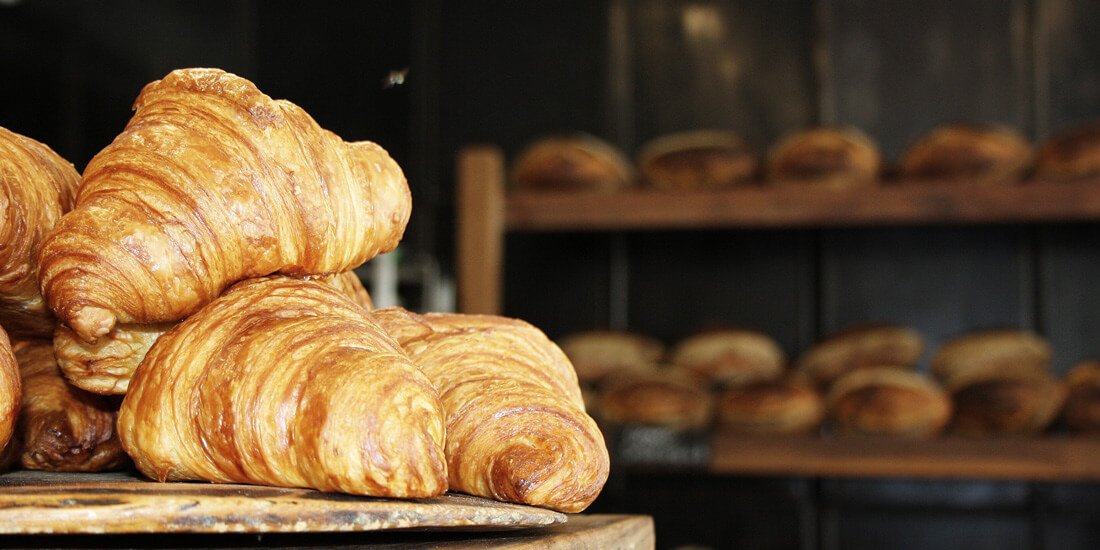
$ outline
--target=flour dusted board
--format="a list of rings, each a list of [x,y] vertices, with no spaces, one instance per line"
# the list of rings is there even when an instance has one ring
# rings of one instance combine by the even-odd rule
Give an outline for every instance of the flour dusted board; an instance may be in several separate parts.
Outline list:
[[[456,494],[429,499],[401,500],[361,497],[299,489],[199,483],[153,483],[128,474],[52,474],[37,472],[14,472],[0,476],[0,534],[193,533],[259,533],[365,531],[412,529],[489,531],[548,526],[565,522],[566,516],[557,512]]]

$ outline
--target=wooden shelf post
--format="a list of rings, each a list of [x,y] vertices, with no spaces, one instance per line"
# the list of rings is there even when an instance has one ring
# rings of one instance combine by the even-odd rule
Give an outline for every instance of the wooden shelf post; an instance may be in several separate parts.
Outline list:
[[[463,313],[500,314],[502,309],[502,275],[505,223],[505,172],[504,155],[500,149],[493,146],[480,145],[462,148],[457,159],[456,223],[457,227],[456,266],[459,311]]]

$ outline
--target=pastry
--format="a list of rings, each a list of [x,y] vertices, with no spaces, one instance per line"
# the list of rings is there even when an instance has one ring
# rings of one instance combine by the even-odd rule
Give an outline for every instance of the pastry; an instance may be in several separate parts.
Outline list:
[[[794,377],[782,380],[757,382],[727,389],[717,401],[717,422],[735,432],[754,434],[804,434],[813,432],[820,426],[825,414],[824,400],[812,384]]]
[[[20,437],[20,460],[23,468],[64,472],[95,472],[115,469],[127,463],[128,459],[120,446],[115,426],[117,406],[103,397],[90,394],[68,384],[62,376],[49,341],[34,341],[20,347],[15,352],[21,374],[23,387],[23,403],[20,413],[19,427]]]
[[[711,422],[714,410],[713,396],[697,379],[686,373],[673,370],[663,372],[645,373],[621,372],[611,376],[601,391],[599,409],[602,421],[618,425],[647,425],[689,430],[706,428]]]
[[[581,383],[597,384],[610,373],[621,370],[636,371],[649,371],[655,369],[665,353],[664,345],[656,340],[633,332],[606,330],[592,330],[572,334],[561,339],[560,346],[574,366],[577,376]]]
[[[773,339],[759,331],[735,329],[717,329],[697,333],[678,342],[671,354],[670,363],[682,368],[711,383],[734,385],[780,378],[786,365],[786,354]]]
[[[290,102],[270,99],[247,80],[215,69],[182,69],[146,86],[135,102],[135,114],[121,135],[92,159],[85,170],[74,210],[63,217],[42,244],[39,268],[41,287],[51,310],[82,339],[89,342],[109,333],[116,323],[174,322],[192,313],[236,281],[277,272],[297,276],[334,273],[354,268],[376,255],[396,248],[407,223],[412,202],[402,170],[381,147],[369,142],[347,143],[319,126],[305,112]]]
[[[835,429],[838,433],[855,435],[911,437],[917,438],[933,436],[941,432],[951,418],[951,403],[946,393],[931,379],[919,373],[892,367],[878,367],[856,370],[844,375],[834,383],[827,397],[827,407]]]
[[[333,288],[312,281],[273,276],[241,282],[160,337],[135,372],[119,413],[118,428],[123,446],[143,475],[161,481],[201,480],[292,487],[384,497],[432,497],[447,490],[442,409],[435,389],[391,338],[367,316],[367,312]]]
[[[553,135],[540,138],[527,145],[516,157],[511,170],[511,179],[516,189],[537,191],[590,191],[609,192],[621,190],[632,186],[634,181],[634,171],[625,155],[614,145],[589,134],[578,133],[569,135]]]
[[[851,187],[877,183],[880,171],[881,158],[877,145],[864,133],[854,128],[827,128],[823,127],[798,131],[787,136],[771,149],[768,156],[766,174],[770,182],[784,184],[808,184],[831,187]]]
[[[1014,130],[1002,127],[990,127],[962,124],[952,124],[935,128],[920,138],[905,151],[900,163],[901,176],[905,178],[980,183],[1006,183],[1020,180],[1031,167],[1033,156],[1032,146],[1023,136]]]
[[[758,169],[758,158],[739,135],[725,131],[697,130],[669,134],[655,138],[644,145],[638,155],[638,164],[644,181],[654,188],[666,190],[702,190],[724,188],[746,183],[754,178]]]
[[[158,337],[177,323],[120,324],[93,343],[84,342],[68,327],[58,324],[53,341],[58,361],[67,379],[76,386],[87,391],[105,395],[126,393],[132,374]],[[349,271],[316,279],[332,286],[366,309],[374,309],[369,295],[354,272]]]
[[[795,369],[820,385],[827,386],[841,376],[851,371],[869,367],[890,366],[912,369],[919,360],[924,350],[924,343],[920,334],[911,328],[887,324],[855,326],[832,334],[801,354],[795,364]]]
[[[1068,129],[1056,135],[1046,142],[1037,154],[1036,167],[1037,177],[1042,179],[1063,180],[1083,179],[1100,175],[1100,122],[1095,121]]]
[[[72,206],[80,178],[74,167],[43,144],[0,127],[0,244],[0,322],[8,332],[17,337],[48,337],[56,323],[39,293],[37,256],[43,237]]]
[[[1067,396],[1062,413],[1062,417],[1067,427],[1073,432],[1090,434],[1095,435],[1100,434],[1100,361],[1090,360],[1075,364],[1067,375],[1065,381]]]
[[[0,470],[6,468],[13,460],[16,455],[12,450],[11,442],[22,401],[22,386],[17,363],[12,350],[11,344],[5,331],[0,327]]]
[[[1046,430],[1058,416],[1066,396],[1065,386],[1048,372],[1036,369],[1024,364],[1009,365],[1001,364],[986,364],[960,372],[949,378],[945,384],[954,404],[953,432],[966,435],[1036,435]]]
[[[609,459],[604,438],[594,421],[586,414],[576,376],[565,354],[539,330],[523,321],[495,316],[436,313],[418,315],[399,308],[386,308],[370,314],[400,343],[439,391],[447,422],[446,458],[450,489],[479,496],[571,512],[583,511],[599,494],[609,473]]]
[[[974,331],[952,338],[937,350],[931,362],[932,373],[946,385],[958,385],[951,380],[972,370],[985,370],[1002,368],[1014,371],[1027,370],[1039,373],[1048,373],[1052,352],[1049,342],[1041,336],[1031,331],[1004,329]]]

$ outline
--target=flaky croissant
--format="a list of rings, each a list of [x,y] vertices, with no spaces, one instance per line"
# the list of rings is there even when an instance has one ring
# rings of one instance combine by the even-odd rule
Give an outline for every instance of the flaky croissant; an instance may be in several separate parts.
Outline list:
[[[64,213],[72,208],[80,177],[72,165],[43,144],[0,127],[0,322],[13,336],[30,337],[49,337],[55,322],[39,292],[37,277],[37,256],[42,239]]]
[[[575,373],[565,354],[538,329],[522,321],[492,316],[449,314],[417,315],[400,308],[385,308],[370,315],[400,343],[438,389],[447,418],[447,457],[450,488],[475,495],[572,512],[584,510],[599,494],[608,476],[609,460],[603,436],[592,419],[586,414]]]
[[[173,327],[177,323],[154,323],[150,324],[120,324],[93,343],[84,342],[68,327],[58,324],[53,341],[56,355],[61,368],[69,382],[80,388],[94,393],[108,395],[125,394],[133,373],[159,336]],[[356,274],[352,270],[335,275],[323,277],[316,279],[335,288],[369,311],[374,308],[369,295]]]
[[[87,342],[107,334],[116,323],[172,322],[188,316],[236,281],[278,272],[298,276],[334,273],[354,268],[378,254],[395,248],[405,229],[411,209],[410,191],[400,168],[381,147],[369,142],[347,143],[321,127],[297,105],[263,95],[250,81],[216,69],[183,69],[145,87],[135,102],[135,113],[123,133],[91,160],[85,171],[75,208],[43,242],[39,268],[42,291],[55,314]]]
[[[334,289],[313,281],[275,277],[243,281],[159,338],[134,375],[120,412],[118,424],[122,443],[142,473],[157,480],[202,480],[296,487],[387,497],[430,497],[446,491],[443,411],[434,387],[390,337],[367,317],[367,312]]]
[[[14,432],[22,397],[22,386],[17,365],[8,336],[4,330],[0,327],[0,470],[6,468],[13,460],[15,455],[10,444]]]
[[[23,384],[23,401],[18,426],[20,441],[20,460],[24,468],[40,470],[78,472],[92,472],[113,469],[126,463],[127,459],[120,445],[115,428],[117,406],[105,398],[85,392],[68,384],[59,370],[52,346],[48,341],[35,341],[26,343],[16,349],[15,356],[18,362]]]

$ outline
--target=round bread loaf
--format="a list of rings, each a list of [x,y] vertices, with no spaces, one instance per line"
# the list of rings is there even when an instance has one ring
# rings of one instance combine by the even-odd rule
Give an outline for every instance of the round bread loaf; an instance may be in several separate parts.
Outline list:
[[[582,383],[597,384],[608,374],[619,370],[634,371],[653,371],[664,355],[665,351],[664,345],[659,341],[634,332],[607,330],[590,330],[569,335],[561,339],[560,346],[573,364],[579,379]]]
[[[815,388],[809,383],[792,378],[783,380],[759,382],[733,387],[724,392],[717,402],[717,422],[735,432],[754,434],[802,434],[814,432],[819,426],[825,414],[824,400]]]
[[[786,354],[774,339],[759,331],[736,329],[716,329],[698,333],[684,339],[677,344],[671,353],[671,363],[692,373],[701,379],[714,384],[736,385],[759,381],[776,380],[782,376],[786,363]]]
[[[747,182],[754,178],[758,169],[758,159],[741,137],[734,132],[707,130],[698,130],[669,134],[655,138],[644,145],[638,155],[638,164],[644,181],[654,188],[669,190],[700,190],[730,187]]]
[[[863,368],[885,366],[913,368],[919,360],[924,350],[923,338],[916,330],[902,326],[882,324],[856,326],[832,334],[801,354],[795,365],[796,370],[820,385],[827,386],[846,373]]]
[[[832,187],[850,187],[873,184],[878,181],[882,160],[877,145],[865,134],[856,128],[826,128],[822,127],[798,131],[787,136],[772,148],[768,156],[766,173],[769,182],[779,184],[810,184]]]
[[[1043,432],[1057,418],[1066,397],[1065,385],[1047,372],[1037,370],[1026,364],[1012,366],[992,364],[966,370],[950,378],[946,384],[954,404],[953,432],[965,435],[1035,435]]]
[[[1062,415],[1067,428],[1074,432],[1090,434],[1100,434],[1100,361],[1096,360],[1080,362],[1070,370],[1066,377],[1067,396]]]
[[[835,382],[828,396],[827,406],[837,433],[874,436],[929,437],[940,433],[951,418],[951,403],[946,394],[933,380],[919,373],[890,367],[875,367],[850,372]]]
[[[658,373],[635,373],[621,372],[609,377],[600,395],[598,408],[601,420],[620,425],[634,424],[662,426],[679,429],[700,429],[709,425],[713,415],[713,395],[694,379],[684,373],[671,370]]]
[[[1092,177],[1100,175],[1100,120],[1070,128],[1056,135],[1047,141],[1038,153],[1036,163],[1037,177],[1044,179],[1073,180]]]
[[[611,192],[630,187],[634,181],[634,170],[626,156],[615,146],[595,136],[579,133],[570,135],[555,135],[542,137],[529,144],[517,155],[512,167],[511,180],[517,189],[544,191],[594,191]]]
[[[1020,180],[1030,167],[1033,159],[1032,145],[1018,132],[1010,128],[962,124],[951,124],[934,128],[911,145],[903,155],[900,165],[901,175],[906,178],[917,179],[950,180],[958,182],[985,183],[1005,183]]]
[[[1029,371],[1039,373],[1048,373],[1052,352],[1050,345],[1047,340],[1033,331],[1009,329],[993,329],[969,332],[951,339],[938,349],[933,357],[931,365],[932,373],[947,386],[958,386],[957,382],[951,381],[956,377],[965,376],[968,371],[990,372],[1002,368],[1009,372]]]

